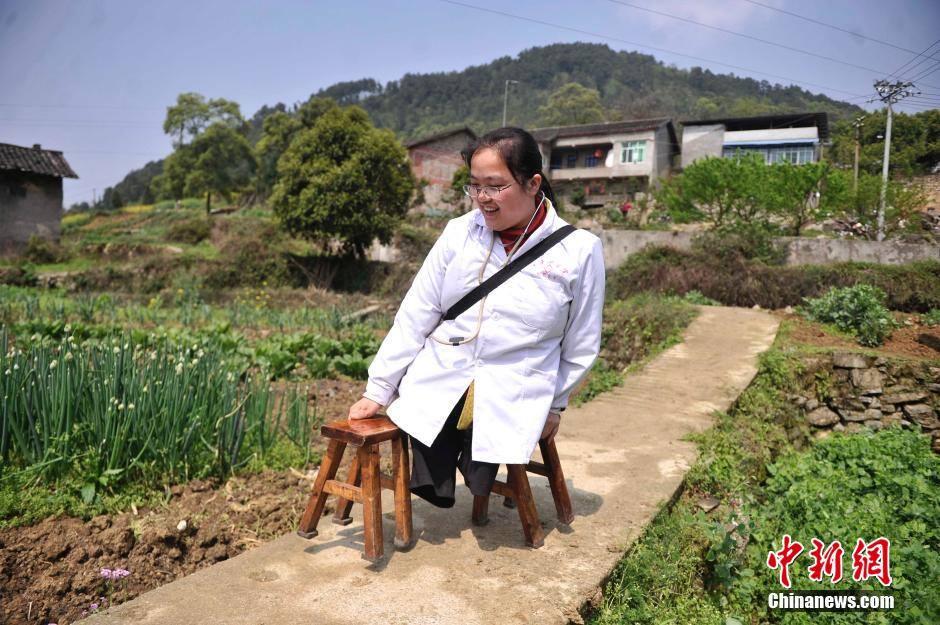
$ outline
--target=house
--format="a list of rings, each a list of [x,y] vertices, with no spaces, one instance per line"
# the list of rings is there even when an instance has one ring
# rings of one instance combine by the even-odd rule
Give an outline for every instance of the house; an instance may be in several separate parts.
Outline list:
[[[419,184],[423,184],[423,202],[415,209],[423,212],[430,208],[442,208],[446,210],[453,210],[454,206],[450,196],[452,183],[455,172],[465,164],[460,152],[472,140],[478,136],[469,128],[464,126],[431,135],[406,143],[412,171]]]
[[[828,116],[825,112],[784,114],[703,120],[682,120],[682,168],[698,159],[710,156],[729,157],[741,152],[755,152],[761,154],[769,165],[785,160],[798,164],[816,162],[820,159],[822,147],[829,140]]]
[[[595,207],[607,205],[619,205],[628,199],[635,202],[643,197],[660,177],[669,175],[679,147],[673,121],[668,118],[649,119],[555,127],[538,128],[531,131],[542,151],[543,163],[549,163],[546,173],[557,197],[564,198],[568,207],[578,203],[583,207]]]
[[[43,150],[38,143],[31,148],[9,144],[0,143],[0,252],[14,251],[22,248],[33,234],[47,239],[58,240],[63,209],[63,177],[78,178],[60,151]]]

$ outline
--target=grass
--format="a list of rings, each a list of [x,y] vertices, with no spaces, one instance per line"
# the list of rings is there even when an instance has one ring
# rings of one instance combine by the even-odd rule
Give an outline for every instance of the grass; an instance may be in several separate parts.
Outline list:
[[[834,435],[808,444],[807,427],[787,395],[800,389],[802,376],[800,357],[809,352],[791,340],[785,324],[772,349],[762,355],[757,376],[728,412],[718,413],[713,428],[689,437],[699,445],[699,458],[686,476],[684,492],[672,508],[661,511],[614,570],[605,588],[603,601],[586,621],[592,625],[620,623],[689,623],[723,625],[747,623],[933,623],[940,619],[940,604],[931,590],[940,583],[940,536],[933,521],[940,512],[940,459],[930,452],[928,441],[918,433],[893,428],[869,435]],[[788,531],[809,547],[813,534],[828,543],[838,537],[846,547],[845,566],[849,580],[839,583],[838,588],[880,588],[878,582],[852,583],[851,553],[855,537],[891,536],[898,554],[891,567],[897,581],[890,590],[902,604],[894,613],[788,613],[766,610],[766,593],[782,590],[764,560],[769,550],[778,549],[782,534]],[[829,583],[815,584],[806,580],[805,568],[794,568],[797,589],[834,587]],[[720,506],[707,515],[696,504],[705,496],[717,497]]]

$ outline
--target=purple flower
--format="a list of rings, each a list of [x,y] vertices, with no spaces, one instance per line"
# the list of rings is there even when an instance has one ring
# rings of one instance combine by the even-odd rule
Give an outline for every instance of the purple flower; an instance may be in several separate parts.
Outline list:
[[[122,568],[112,570],[112,579],[121,579],[130,575],[130,571]]]
[[[111,569],[107,568],[102,568],[100,571],[100,576],[106,579],[112,579],[112,576],[113,572]]]
[[[92,603],[90,606],[90,610],[94,611],[98,609],[99,605],[98,603]]]

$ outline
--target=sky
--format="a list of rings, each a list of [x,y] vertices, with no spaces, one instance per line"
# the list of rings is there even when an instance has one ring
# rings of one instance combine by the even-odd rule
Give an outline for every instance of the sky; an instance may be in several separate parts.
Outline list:
[[[932,0],[549,0],[530,1],[458,0],[346,0],[342,1],[292,0],[0,0],[0,142],[62,150],[80,179],[64,179],[65,205],[90,200],[130,171],[171,152],[170,140],[161,129],[166,110],[181,92],[193,91],[238,102],[247,118],[264,104],[295,103],[336,82],[370,77],[385,83],[408,73],[455,71],[547,44],[579,41],[604,43],[617,50],[638,51],[680,68],[701,67],[786,85],[793,84],[874,110],[881,102],[869,104],[875,79],[916,79],[921,95],[899,102],[895,109],[911,113],[940,107],[940,1]],[[493,86],[493,97],[502,99],[502,84]]]

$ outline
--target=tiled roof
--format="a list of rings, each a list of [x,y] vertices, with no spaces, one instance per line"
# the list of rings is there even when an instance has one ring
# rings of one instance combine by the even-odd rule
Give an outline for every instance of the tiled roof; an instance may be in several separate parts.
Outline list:
[[[532,129],[531,134],[540,142],[549,142],[560,138],[580,136],[604,135],[653,130],[657,129],[666,124],[671,124],[671,118],[654,118],[650,119],[632,120],[613,122],[539,128]]]
[[[4,143],[0,143],[0,170],[7,170],[27,172],[60,177],[78,178],[60,151],[42,149],[38,146],[31,148]]]

